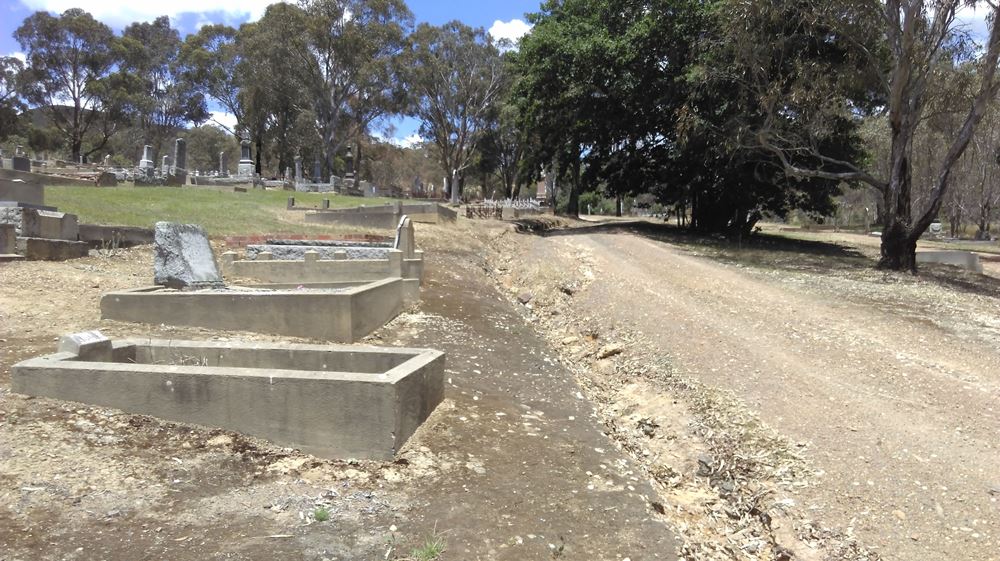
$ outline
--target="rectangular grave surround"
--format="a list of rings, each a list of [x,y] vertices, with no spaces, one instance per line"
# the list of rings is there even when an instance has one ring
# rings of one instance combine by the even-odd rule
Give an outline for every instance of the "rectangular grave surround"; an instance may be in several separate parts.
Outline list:
[[[403,280],[398,278],[362,283],[350,283],[339,288],[317,289],[305,286],[301,290],[294,284],[272,285],[256,292],[249,286],[217,290],[179,291],[156,286],[113,292],[104,295],[101,300],[102,319],[158,324],[256,332],[346,343],[357,341],[379,328],[399,314],[403,305]]]
[[[61,352],[21,362],[12,369],[12,390],[19,393],[120,409],[132,413],[241,432],[322,457],[389,460],[443,399],[444,354],[436,350],[356,346],[148,340],[115,340],[105,354],[89,354],[86,361],[72,352]]]

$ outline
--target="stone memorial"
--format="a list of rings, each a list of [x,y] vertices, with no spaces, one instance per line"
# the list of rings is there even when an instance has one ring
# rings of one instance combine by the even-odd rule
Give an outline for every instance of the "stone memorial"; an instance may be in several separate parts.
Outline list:
[[[155,248],[154,267],[154,282],[158,285],[179,289],[220,288],[224,286],[208,237],[203,228],[197,225],[160,222],[155,224],[154,237]]]
[[[318,157],[314,159],[312,179],[312,183],[322,183],[322,168],[321,163]]]
[[[24,154],[22,146],[18,145],[12,160],[12,168],[14,171],[31,172],[31,160]]]
[[[143,148],[143,156],[139,163],[139,168],[144,171],[147,175],[151,175],[154,167],[154,163],[152,159],[152,145],[145,145]]]
[[[294,180],[296,185],[302,183],[303,175],[302,158],[299,154],[295,158],[295,175]]]
[[[172,158],[168,155],[164,155],[162,158],[161,173],[163,176],[167,176],[170,173],[172,165]]]
[[[219,168],[218,172],[220,177],[228,177],[228,158],[226,152],[223,151],[219,153]]]
[[[254,165],[251,156],[251,149],[249,141],[243,140],[241,143],[241,157],[238,164],[237,175],[241,177],[249,177],[253,175],[254,171]]]

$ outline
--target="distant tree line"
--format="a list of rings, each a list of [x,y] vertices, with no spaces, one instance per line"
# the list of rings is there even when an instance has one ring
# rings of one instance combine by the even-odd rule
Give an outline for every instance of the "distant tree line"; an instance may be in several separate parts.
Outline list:
[[[91,159],[119,143],[160,145],[186,125],[204,146],[221,146],[238,138],[253,143],[258,173],[281,172],[301,157],[308,165],[318,160],[324,177],[344,171],[347,146],[364,147],[355,166],[383,182],[406,183],[410,173],[438,173],[454,201],[475,181],[485,197],[525,197],[525,187],[544,180],[561,211],[572,214],[604,197],[671,211],[681,224],[702,232],[747,236],[763,218],[805,214],[820,219],[862,212],[882,227],[882,268],[915,270],[915,243],[934,219],[946,219],[954,230],[972,222],[981,238],[990,235],[1000,198],[1000,111],[997,107],[998,5],[966,0],[547,0],[529,18],[534,28],[518,45],[498,44],[486,32],[458,23],[416,26],[404,0],[305,0],[271,5],[260,20],[239,26],[209,25],[182,39],[166,18],[129,25],[119,35],[81,10],[30,15],[14,33],[28,60],[0,59],[0,139],[18,133],[34,147],[59,148],[73,158]],[[419,118],[423,144],[411,150],[379,145],[373,134],[390,116]],[[987,16],[989,36],[972,36],[957,20],[961,8],[979,5]],[[227,139],[212,138],[210,103],[236,117]]]

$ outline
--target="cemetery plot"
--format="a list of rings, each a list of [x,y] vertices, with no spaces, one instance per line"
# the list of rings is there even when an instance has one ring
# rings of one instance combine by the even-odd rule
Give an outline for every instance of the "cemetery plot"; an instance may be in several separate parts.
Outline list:
[[[281,344],[228,343],[163,340],[110,340],[95,332],[64,337],[58,353],[20,362],[12,370],[12,390],[18,393],[105,406],[164,419],[227,429],[255,436],[325,458],[391,459],[443,398],[444,354],[433,350]]]

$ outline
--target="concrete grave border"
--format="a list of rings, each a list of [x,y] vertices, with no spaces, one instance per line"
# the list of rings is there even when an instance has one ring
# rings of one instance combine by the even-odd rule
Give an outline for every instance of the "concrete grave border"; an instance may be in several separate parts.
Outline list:
[[[353,346],[142,340],[90,340],[84,343],[92,346],[86,359],[73,352],[74,345],[60,344],[61,352],[24,361],[12,368],[12,388],[14,392],[114,408],[174,421],[222,428],[252,435],[322,457],[390,460],[443,399],[445,354],[436,350]]]
[[[133,322],[255,332],[349,343],[360,339],[381,327],[400,313],[403,305],[403,281],[399,277],[364,283],[330,283],[321,287],[314,286],[307,290],[299,290],[295,284],[274,284],[266,286],[249,286],[207,290],[181,291],[152,286],[108,293],[101,298],[101,318]]]
[[[300,283],[307,287],[319,284],[378,280],[388,278],[401,278],[403,282],[403,300],[407,305],[420,301],[419,288],[422,280],[424,265],[423,252],[415,248],[413,222],[405,215],[398,223],[396,240],[391,247],[358,244],[354,245],[337,242],[324,243],[293,240],[277,245],[248,246],[255,251],[255,259],[238,259],[239,254],[235,252],[224,253],[221,257],[221,266],[224,276],[242,279],[252,279],[268,285]],[[354,253],[364,256],[361,258],[349,258]]]

